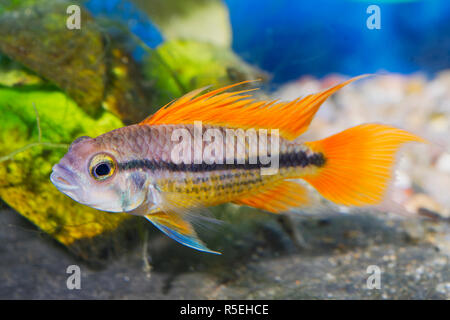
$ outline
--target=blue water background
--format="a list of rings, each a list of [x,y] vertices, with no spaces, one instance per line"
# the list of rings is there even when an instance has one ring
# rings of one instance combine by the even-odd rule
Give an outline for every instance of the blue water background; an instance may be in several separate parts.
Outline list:
[[[330,73],[339,73],[352,76],[364,73],[373,73],[381,70],[408,74],[419,71],[424,72],[431,76],[439,71],[450,67],[450,0],[428,0],[404,2],[387,1],[315,0],[302,1],[294,0],[224,0],[229,9],[233,35],[232,47],[244,60],[271,73],[273,83],[280,83],[294,79],[306,74],[321,77]],[[140,37],[147,45],[153,48],[162,43],[163,37],[158,30],[145,15],[129,2],[124,0],[90,0],[85,4],[94,15],[105,14],[127,23],[133,33]],[[381,29],[367,29],[366,22],[370,15],[365,11],[370,4],[379,5],[381,12]],[[143,52],[135,52],[135,56],[139,59]]]

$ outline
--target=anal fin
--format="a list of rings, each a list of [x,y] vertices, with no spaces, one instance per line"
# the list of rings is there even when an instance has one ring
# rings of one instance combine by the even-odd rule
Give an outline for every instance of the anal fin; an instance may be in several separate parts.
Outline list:
[[[253,195],[233,201],[234,204],[245,205],[275,213],[287,211],[292,208],[307,204],[308,202],[308,190],[296,182],[282,180],[282,181],[274,186],[264,189]]]

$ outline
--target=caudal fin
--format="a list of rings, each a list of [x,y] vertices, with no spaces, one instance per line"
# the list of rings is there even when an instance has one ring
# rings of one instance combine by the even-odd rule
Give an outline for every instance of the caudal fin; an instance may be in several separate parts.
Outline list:
[[[350,206],[361,206],[378,204],[382,201],[390,180],[397,150],[403,143],[412,142],[426,142],[419,137],[403,130],[390,126],[375,124],[365,124],[354,127],[322,140],[308,143],[312,150],[323,153],[325,157],[325,165],[314,174],[304,177],[322,196],[338,204]]]

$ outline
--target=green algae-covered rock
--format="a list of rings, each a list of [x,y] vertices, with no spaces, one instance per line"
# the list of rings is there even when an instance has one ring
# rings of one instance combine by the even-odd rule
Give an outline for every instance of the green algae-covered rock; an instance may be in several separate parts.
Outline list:
[[[105,88],[106,72],[106,66],[104,60],[104,47],[102,35],[95,23],[88,13],[83,10],[82,15],[82,29],[69,30],[66,24],[68,16],[66,12],[69,3],[65,1],[51,1],[45,0],[34,3],[30,1],[22,3],[12,2],[9,6],[4,4],[0,9],[0,51],[52,82],[62,89],[90,114],[94,114],[100,111]]]
[[[30,70],[25,68],[20,64],[12,60],[7,57],[0,54],[0,66],[1,70],[0,75],[0,86],[5,86],[9,87],[20,86],[41,85],[46,83],[46,81]]]
[[[45,1],[11,2],[0,4],[0,52],[10,57],[16,65],[20,63],[40,76],[60,88],[91,116],[97,116],[105,109],[109,110],[120,118],[124,123],[129,124],[143,120],[149,114],[152,100],[150,89],[144,86],[138,67],[131,57],[121,46],[120,39],[116,41],[114,35],[107,34],[81,5],[80,29],[68,29],[66,23],[69,16],[65,11],[73,3],[66,1]],[[8,84],[24,76],[23,72],[18,74],[19,67],[8,72],[4,71],[0,80],[0,84]]]
[[[175,40],[171,41],[167,41],[158,47],[153,54],[149,54],[145,61],[145,76],[155,82],[155,88],[159,96],[157,100],[159,105],[165,104],[171,100],[197,88],[212,85],[218,87],[246,80],[267,79],[267,74],[249,65],[237,56],[232,50],[209,43],[203,42],[183,40]]]
[[[49,181],[52,166],[64,155],[70,142],[77,137],[83,135],[95,136],[122,126],[122,122],[106,110],[96,119],[92,118],[73,101],[55,87],[47,86],[38,89],[26,87],[0,87],[0,112],[1,116],[0,137],[0,197],[8,204],[46,232],[65,245],[69,245],[78,239],[93,237],[109,230],[114,230],[128,216],[124,214],[106,214],[79,204],[59,192]],[[39,117],[40,127],[37,126],[37,113]]]
[[[154,108],[160,106],[155,105],[157,95],[155,95],[153,86],[146,81],[141,73],[139,66],[131,57],[131,55],[118,48],[114,48],[109,53],[108,59],[110,67],[108,70],[108,84],[105,97],[102,103],[103,107],[117,116],[127,125],[136,123],[142,121],[154,111]]]

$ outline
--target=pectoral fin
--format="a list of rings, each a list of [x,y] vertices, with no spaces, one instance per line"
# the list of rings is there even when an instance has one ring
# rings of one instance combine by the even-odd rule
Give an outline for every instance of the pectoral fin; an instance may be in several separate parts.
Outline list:
[[[207,248],[203,243],[198,237],[194,229],[191,224],[183,219],[176,213],[171,213],[159,212],[157,213],[145,215],[145,218],[148,220],[160,230],[168,236],[178,242],[184,245],[197,250],[205,252],[217,254],[222,254],[219,252],[213,251]]]

